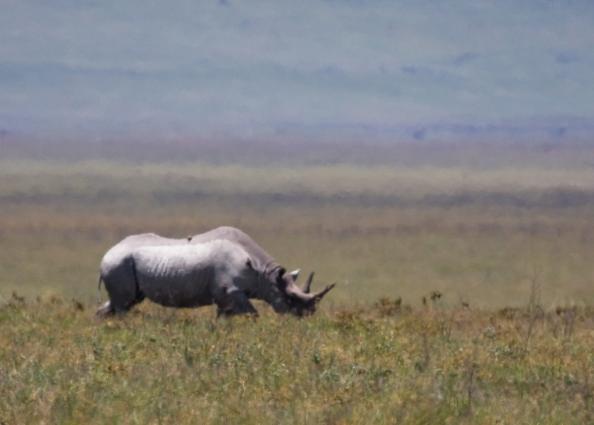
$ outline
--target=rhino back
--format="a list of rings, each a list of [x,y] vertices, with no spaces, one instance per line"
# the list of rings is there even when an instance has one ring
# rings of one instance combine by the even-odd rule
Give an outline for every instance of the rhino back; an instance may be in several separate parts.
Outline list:
[[[109,249],[103,257],[100,265],[101,275],[106,278],[113,270],[124,266],[125,260],[136,248],[146,246],[164,246],[180,244],[188,241],[185,239],[166,238],[154,233],[144,233],[142,234],[130,235]]]
[[[164,246],[177,245],[187,243],[187,239],[170,238],[164,237],[154,233],[144,233],[142,234],[130,235],[119,242],[110,249],[107,254],[113,251],[117,253],[122,252],[130,253],[135,248],[149,246]]]
[[[274,258],[270,255],[248,235],[239,229],[229,226],[222,226],[204,233],[195,235],[191,239],[191,244],[198,244],[216,240],[227,240],[238,244],[246,251],[250,258],[255,269],[263,272],[267,269],[273,268],[276,264]]]
[[[186,240],[184,239],[172,238],[164,237],[155,233],[145,233],[141,234],[131,235],[123,239],[118,245],[120,244],[128,246],[142,246],[169,245],[178,244]]]

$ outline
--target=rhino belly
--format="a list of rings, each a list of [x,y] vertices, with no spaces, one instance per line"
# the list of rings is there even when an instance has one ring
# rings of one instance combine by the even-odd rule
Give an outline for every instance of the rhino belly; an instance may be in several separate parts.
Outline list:
[[[143,273],[141,270],[138,274],[139,289],[146,297],[152,301],[165,306],[178,307],[193,307],[212,304],[213,300],[209,287],[209,279],[208,273],[186,273],[180,272],[161,275],[156,275],[153,273]]]

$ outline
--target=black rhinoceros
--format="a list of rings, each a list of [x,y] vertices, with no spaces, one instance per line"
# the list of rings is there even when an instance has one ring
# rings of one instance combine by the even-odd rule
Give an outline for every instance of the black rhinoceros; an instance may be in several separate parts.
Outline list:
[[[218,313],[227,315],[257,312],[248,299],[260,299],[270,304],[279,313],[289,312],[301,316],[313,313],[317,304],[335,285],[330,285],[318,293],[310,294],[313,273],[309,276],[303,290],[296,285],[299,270],[289,273],[244,232],[232,227],[224,226],[201,234],[181,239],[167,238],[151,233],[128,236],[110,249],[103,257],[100,268],[100,280],[105,284],[110,300],[98,309],[97,314],[102,315],[127,311],[146,297],[159,304],[175,307],[194,307],[213,304],[218,305]]]

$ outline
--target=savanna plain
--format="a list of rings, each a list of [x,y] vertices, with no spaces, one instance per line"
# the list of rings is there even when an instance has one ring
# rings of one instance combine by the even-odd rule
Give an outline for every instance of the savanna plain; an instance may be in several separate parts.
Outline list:
[[[315,145],[191,144],[93,143],[51,144],[2,141],[0,155],[0,423],[254,423],[385,423],[586,424],[594,422],[594,150],[588,145],[451,144],[446,146],[334,144]],[[93,312],[107,294],[97,289],[98,265],[104,251],[128,234],[150,231],[179,238],[221,225],[233,225],[246,231],[288,269],[315,270],[315,284],[338,282],[314,316],[303,319],[276,315],[265,305],[257,302],[260,318],[216,319],[214,309],[174,310],[144,302],[126,316],[97,320]]]

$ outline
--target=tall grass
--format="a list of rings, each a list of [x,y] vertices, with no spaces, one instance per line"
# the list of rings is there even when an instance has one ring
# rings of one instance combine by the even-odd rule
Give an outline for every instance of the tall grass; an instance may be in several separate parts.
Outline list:
[[[490,312],[461,308],[443,310],[435,297],[426,307],[413,310],[390,298],[368,309],[341,308],[303,320],[278,316],[263,307],[260,319],[215,320],[213,310],[184,311],[144,305],[125,317],[96,322],[86,304],[59,297],[28,301],[14,296],[0,311],[0,423],[270,423],[445,423],[584,424],[592,421],[594,370],[592,321],[594,317],[593,309],[574,309],[570,331],[565,309],[540,315],[532,327],[529,346],[525,344],[530,312],[522,308]]]

